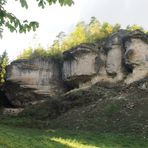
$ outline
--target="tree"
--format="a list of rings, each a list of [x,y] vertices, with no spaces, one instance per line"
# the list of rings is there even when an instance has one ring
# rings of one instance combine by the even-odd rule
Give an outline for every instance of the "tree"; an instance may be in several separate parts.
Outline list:
[[[93,42],[99,39],[101,34],[100,31],[101,25],[99,21],[98,21],[96,17],[91,17],[90,23],[89,24],[87,28],[88,33],[87,37],[88,35],[88,38],[89,42]]]
[[[63,43],[66,45],[69,50],[71,48],[82,43],[86,43],[87,41],[88,36],[87,38],[87,33],[86,29],[87,30],[85,22],[79,22],[75,27],[73,31],[66,37]]]
[[[113,27],[113,32],[116,32],[121,29],[121,25],[117,23],[117,25],[116,23]]]
[[[47,57],[53,57],[58,59],[62,57],[62,53],[67,50],[82,43],[93,43],[99,40],[103,39],[107,37],[112,33],[118,31],[120,28],[120,24],[118,24],[112,25],[108,23],[104,23],[102,24],[98,21],[96,17],[91,17],[91,19],[89,23],[87,25],[85,22],[81,22],[77,23],[75,27],[73,28],[72,32],[66,35],[64,32],[60,32],[56,37],[51,46],[49,46],[47,50],[40,47],[40,46],[33,50],[34,49],[25,49],[18,57],[18,59],[24,59],[22,58],[28,59],[28,58]]]
[[[40,46],[36,48],[35,48],[33,52],[31,53],[29,58],[33,58],[42,57],[46,57],[47,54],[45,49]]]
[[[19,31],[21,33],[25,33],[30,31],[31,30],[35,31],[39,26],[38,22],[32,21],[33,22],[29,22],[26,20],[22,21],[18,19],[15,15],[9,12],[5,9],[5,5],[6,5],[8,0],[0,0],[0,33],[4,32],[3,31],[3,28],[6,27],[12,32],[17,31],[15,32]],[[47,5],[51,5],[57,3],[57,2],[62,6],[66,5],[70,6],[74,3],[73,0],[36,0],[36,3],[37,1],[39,7],[43,8]],[[22,7],[27,9],[29,7],[27,1],[28,0],[16,0],[14,1],[19,1]]]
[[[49,47],[47,51],[48,56],[53,57],[57,57],[57,58],[61,57],[62,53],[61,46],[59,38],[58,37],[55,41],[54,39],[52,46]]]
[[[0,84],[4,83],[5,79],[6,69],[5,69],[8,64],[9,61],[8,56],[6,51],[4,51],[2,55],[0,57]]]
[[[105,21],[102,25],[101,31],[103,34],[103,36],[104,38],[110,35],[113,31],[113,26],[106,22]]]
[[[21,52],[19,56],[17,56],[17,59],[26,59],[30,58],[33,53],[33,49],[32,48],[28,48],[24,50],[23,49],[22,54]]]
[[[144,29],[140,26],[135,24],[131,26],[129,25],[125,28],[130,31],[139,30],[144,31]]]

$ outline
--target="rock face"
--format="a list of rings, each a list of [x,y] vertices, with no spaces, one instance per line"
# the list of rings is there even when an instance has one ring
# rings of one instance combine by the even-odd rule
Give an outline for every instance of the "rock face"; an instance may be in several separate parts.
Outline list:
[[[116,33],[115,33],[108,38],[106,42],[106,45],[104,46],[104,50],[106,50],[106,56],[107,54],[106,63],[106,68],[107,74],[113,77],[116,77],[118,81],[119,80],[122,80],[124,76],[123,58],[124,54],[124,50],[122,46],[122,40],[127,34],[127,32],[123,30],[120,31]]]
[[[122,82],[128,84],[146,77],[148,76],[148,37],[142,32],[137,30],[137,31],[130,32],[130,33],[124,30],[119,30],[119,31],[115,33],[108,37],[100,47],[100,44],[96,45],[97,43],[93,45],[90,46],[89,44],[84,46],[79,46],[68,51],[64,53],[65,59],[63,69],[64,80],[68,83],[72,83],[75,82],[81,87],[85,86],[89,86],[97,82],[112,82],[110,83]],[[72,58],[68,59],[69,57],[73,57],[73,60]],[[79,53],[78,55],[75,53]],[[85,79],[86,81],[83,80]]]
[[[95,62],[96,62],[97,52],[96,54],[95,47],[93,45],[89,45],[83,44],[81,45],[76,47],[64,53],[64,60],[65,58],[63,65],[63,80],[73,84],[73,85],[78,86],[79,84],[90,80],[92,76],[96,74],[97,71],[96,66],[97,66]]]
[[[47,58],[36,58],[38,59],[26,60],[20,60],[12,62],[7,68],[6,84],[5,86],[6,94],[9,100],[11,100],[12,104],[15,106],[26,106],[26,105],[34,103],[47,97],[62,93],[64,92],[64,86],[61,77],[60,65],[58,63],[51,59]]]
[[[140,32],[136,31],[134,32],[133,32],[126,37],[124,42],[125,50],[125,63],[132,71],[132,72],[127,78],[125,81],[127,83],[131,83],[138,80],[148,76],[148,37]]]
[[[67,51],[63,53],[63,65],[61,65],[56,61],[49,58],[40,58],[29,60],[20,60],[12,62],[10,66],[8,66],[7,71],[6,84],[4,88],[7,97],[11,101],[12,105],[21,107],[29,104],[33,104],[46,98],[54,95],[61,94],[65,92],[65,86],[67,86],[71,89],[91,86],[92,84],[105,82],[114,83],[130,84],[131,83],[147,77],[148,77],[148,37],[143,32],[136,30],[138,31],[129,32],[125,30],[119,30],[119,31],[111,35],[107,39],[91,44],[82,44]],[[145,84],[144,86],[141,88],[145,88]]]

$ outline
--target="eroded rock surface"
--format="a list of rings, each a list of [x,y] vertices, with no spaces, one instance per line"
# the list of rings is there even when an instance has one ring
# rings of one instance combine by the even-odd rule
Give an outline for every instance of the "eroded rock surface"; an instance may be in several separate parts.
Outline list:
[[[124,81],[128,84],[143,78],[148,76],[148,37],[142,33],[138,31],[135,31],[131,33],[125,38],[124,46],[126,51],[124,55],[125,57],[125,63],[132,71],[133,72],[129,75],[128,75],[126,80]]]
[[[68,51],[64,54],[66,60],[64,62],[63,70],[64,80],[68,83],[72,83],[76,81],[80,88],[81,87],[89,86],[97,82],[109,82],[114,83],[119,82],[129,84],[135,81],[137,81],[148,76],[148,37],[142,32],[137,30],[130,33],[124,30],[119,30],[119,31],[115,33],[108,37],[102,46],[98,46],[101,44],[95,44],[90,46],[89,44],[85,44],[74,48]],[[85,78],[86,81],[82,80]],[[69,58],[68,61],[66,58]],[[69,57],[73,57],[73,59],[71,58]]]
[[[33,104],[39,102],[48,97],[64,93],[65,91],[65,86],[70,88],[68,89],[87,87],[92,85],[96,83],[109,82],[110,84],[117,83],[125,84],[129,84],[142,79],[148,77],[148,36],[142,32],[137,30],[138,31],[129,32],[125,30],[119,30],[119,31],[111,35],[106,39],[92,44],[82,44],[67,51],[63,53],[64,59],[62,66],[56,61],[49,58],[40,58],[29,60],[20,60],[12,62],[10,66],[8,66],[7,71],[6,85],[4,89],[6,93],[7,98],[11,101],[12,105],[21,107],[29,104]],[[147,89],[147,84],[143,83],[141,86],[141,89]]]
[[[15,106],[25,106],[29,104],[33,104],[34,102],[39,101],[47,97],[59,94],[64,92],[64,86],[62,81],[61,78],[60,64],[59,64],[53,60],[48,58],[36,58],[38,59],[26,60],[18,60],[11,63],[7,68],[6,84],[5,87],[6,94],[9,100],[11,100],[12,104]]]
[[[90,80],[92,76],[96,74],[97,72],[96,58],[97,56],[96,49],[95,45],[89,44],[81,44],[81,45],[71,49],[71,50],[65,52],[64,55],[64,60],[65,58],[63,65],[63,80],[69,82],[69,83],[73,83],[73,85],[79,85],[79,84]]]

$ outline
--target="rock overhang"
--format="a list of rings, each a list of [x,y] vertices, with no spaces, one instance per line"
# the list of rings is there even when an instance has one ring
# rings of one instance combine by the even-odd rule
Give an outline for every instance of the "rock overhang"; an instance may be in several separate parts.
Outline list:
[[[97,44],[81,44],[80,46],[76,46],[76,47],[69,50],[65,52],[64,53],[63,71],[63,78],[66,82],[70,82],[74,83],[74,80],[76,84],[79,80],[79,83],[86,81],[90,79],[92,75],[96,74],[95,65],[94,67],[95,61],[95,59],[98,55],[98,50],[99,50],[96,45]]]

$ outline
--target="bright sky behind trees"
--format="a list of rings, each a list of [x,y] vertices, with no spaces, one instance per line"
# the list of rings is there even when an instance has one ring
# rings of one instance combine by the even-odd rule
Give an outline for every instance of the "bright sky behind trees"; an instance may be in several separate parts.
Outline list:
[[[35,0],[29,0],[29,6],[30,6],[28,10],[21,8],[20,3],[13,0],[8,0],[7,9],[16,15],[19,19],[25,20],[25,19],[38,21],[40,25],[36,32],[32,32],[25,34],[11,33],[7,30],[4,31],[2,40],[0,38],[0,55],[4,50],[8,50],[7,51],[11,60],[15,58],[22,50],[30,46],[34,47],[40,44],[45,47],[52,43],[58,33],[62,31],[67,33],[72,30],[72,29],[78,22],[83,21],[88,22],[93,15],[101,22],[108,22],[112,24],[119,23],[124,27],[128,25],[136,24],[140,25],[148,30],[148,22],[147,18],[148,10],[147,8],[148,4],[148,0],[74,0],[75,4],[71,7],[65,6],[67,7],[62,7],[59,5],[53,5],[44,9],[38,8],[37,3],[35,3]]]

